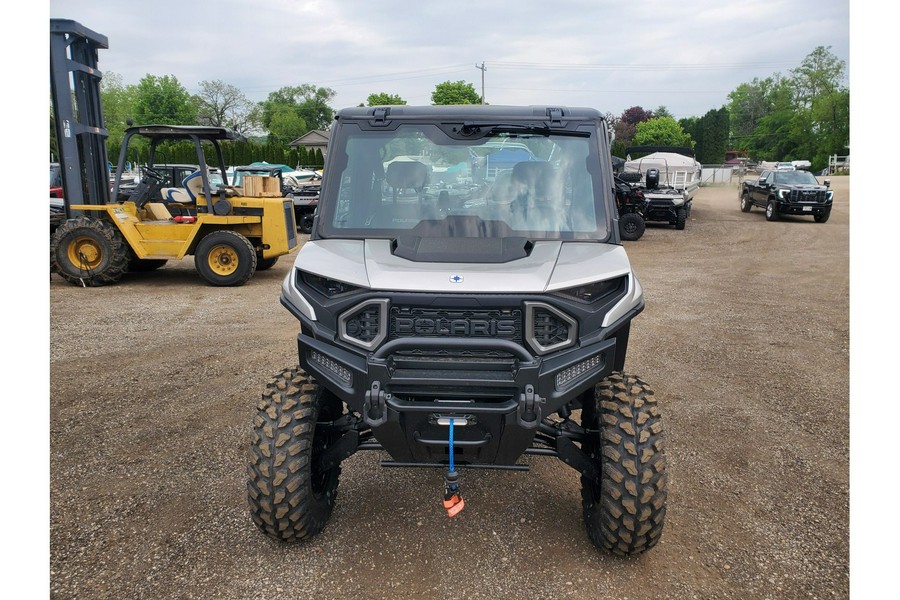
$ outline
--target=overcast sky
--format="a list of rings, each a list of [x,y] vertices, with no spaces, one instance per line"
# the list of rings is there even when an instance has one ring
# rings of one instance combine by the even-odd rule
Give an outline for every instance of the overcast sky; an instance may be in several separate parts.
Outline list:
[[[489,104],[556,104],[591,107],[617,115],[636,104],[650,110],[664,104],[676,118],[699,116],[725,105],[728,94],[740,84],[779,72],[785,75],[818,46],[825,46],[849,64],[849,2],[845,0],[687,0],[679,3],[671,0],[581,0],[494,2],[463,0],[422,1],[398,0],[270,0],[264,3],[245,0],[135,2],[127,0],[50,0],[50,17],[74,20],[109,38],[109,49],[100,52],[100,69],[121,75],[125,84],[136,84],[146,75],[173,75],[190,93],[197,93],[202,80],[219,80],[236,86],[255,102],[282,87],[308,83],[335,89],[334,109],[365,103],[369,93],[385,92],[399,95],[410,104],[430,104],[435,85],[447,81],[467,81],[481,94],[483,72],[475,66],[484,63],[484,97]]]

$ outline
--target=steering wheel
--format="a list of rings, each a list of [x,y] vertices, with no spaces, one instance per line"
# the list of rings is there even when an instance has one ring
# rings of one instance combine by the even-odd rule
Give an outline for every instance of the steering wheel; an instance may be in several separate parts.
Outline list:
[[[143,169],[144,174],[152,179],[156,180],[157,182],[161,182],[165,180],[165,178],[163,174],[157,170],[153,168],[148,166],[144,166]]]

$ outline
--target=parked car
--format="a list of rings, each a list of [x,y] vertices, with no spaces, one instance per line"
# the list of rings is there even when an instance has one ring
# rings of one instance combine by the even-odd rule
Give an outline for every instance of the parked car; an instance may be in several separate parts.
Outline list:
[[[762,171],[758,179],[742,182],[739,195],[741,212],[750,212],[754,206],[765,208],[767,221],[777,221],[780,215],[812,215],[817,223],[825,223],[828,219],[832,208],[833,192],[829,189],[830,181],[826,179],[821,185],[811,172],[803,170],[792,170],[773,169]]]

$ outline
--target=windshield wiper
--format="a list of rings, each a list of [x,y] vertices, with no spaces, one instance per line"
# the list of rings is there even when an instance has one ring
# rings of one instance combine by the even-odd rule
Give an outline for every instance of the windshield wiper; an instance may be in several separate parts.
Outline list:
[[[459,130],[460,135],[467,136],[492,137],[502,133],[520,134],[525,133],[546,136],[555,135],[579,137],[590,137],[591,133],[584,131],[571,131],[549,127],[545,125],[530,124],[524,125],[520,124],[500,123],[464,123]]]

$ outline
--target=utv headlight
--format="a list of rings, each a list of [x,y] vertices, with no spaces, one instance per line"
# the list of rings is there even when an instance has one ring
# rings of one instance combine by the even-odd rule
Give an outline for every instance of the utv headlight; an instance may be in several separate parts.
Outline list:
[[[337,280],[324,277],[303,271],[298,271],[298,277],[304,283],[326,297],[331,298],[354,292],[360,289],[358,286],[353,285]]]
[[[557,293],[580,302],[587,303],[592,303],[612,295],[619,291],[623,290],[626,282],[626,277],[623,276],[615,278],[591,283],[558,291]]]

